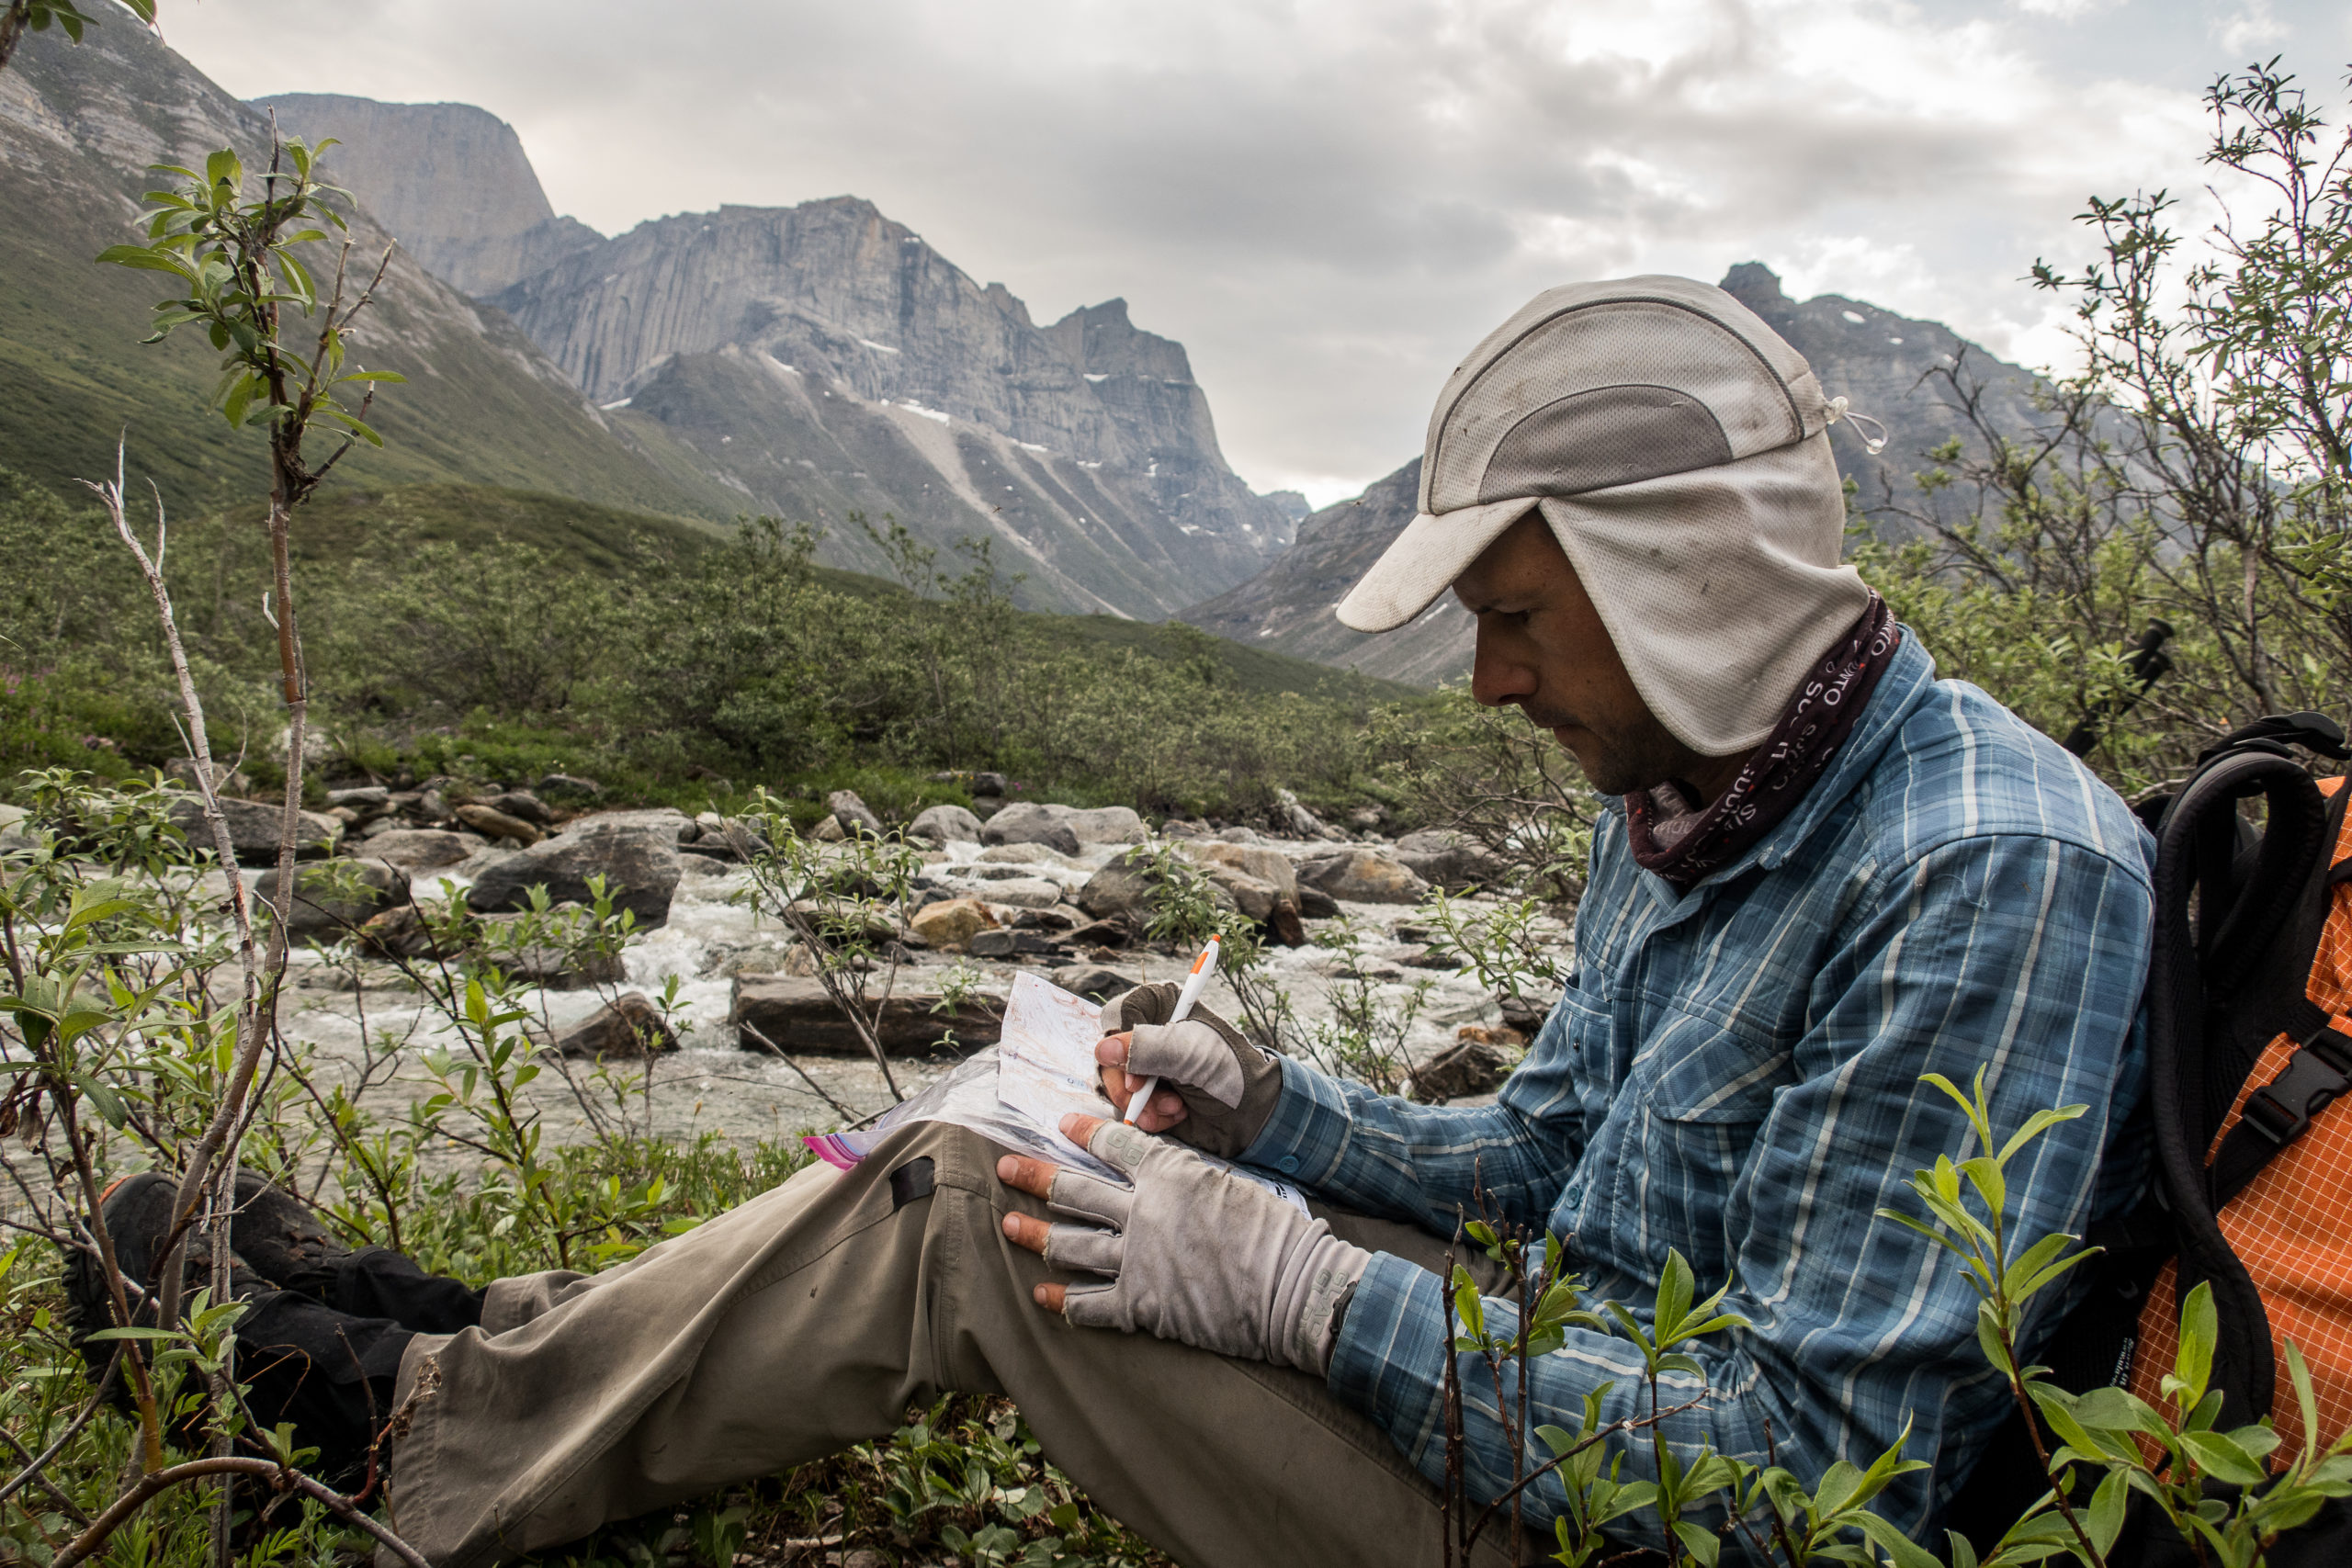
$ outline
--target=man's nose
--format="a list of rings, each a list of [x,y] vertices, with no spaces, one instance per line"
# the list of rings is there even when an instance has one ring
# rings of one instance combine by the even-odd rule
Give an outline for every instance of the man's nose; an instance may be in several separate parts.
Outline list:
[[[1476,627],[1472,687],[1473,697],[1483,705],[1498,706],[1532,694],[1538,685],[1533,666],[1510,647],[1511,637],[1488,616],[1481,616]]]

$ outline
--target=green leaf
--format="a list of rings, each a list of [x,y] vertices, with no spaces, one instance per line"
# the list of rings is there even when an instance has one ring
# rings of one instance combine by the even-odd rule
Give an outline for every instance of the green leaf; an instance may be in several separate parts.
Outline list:
[[[1705,1568],[1715,1568],[1721,1551],[1721,1537],[1693,1522],[1678,1520],[1673,1527],[1673,1532],[1687,1551]]]
[[[2046,1108],[2033,1112],[2016,1133],[2002,1145],[1997,1156],[2004,1165],[2021,1148],[2052,1126],[2076,1119],[2087,1112],[2087,1104],[2076,1104],[2054,1109]]]
[[[1848,1521],[1860,1529],[1870,1540],[1891,1557],[1899,1568],[1944,1568],[1935,1556],[1912,1540],[1890,1521],[1875,1514],[1861,1513]]]
[[[2184,1431],[2179,1440],[2191,1458],[2204,1472],[2225,1482],[2243,1486],[2260,1485],[2267,1477],[2267,1472],[2230,1438],[2210,1431]]]
[[[2206,1389],[2218,1335],[2217,1314],[2210,1283],[2201,1280],[2190,1292],[2181,1307],[2179,1337],[2174,1373],[2189,1392],[2183,1404],[2196,1404]]]
[[[1654,1321],[1659,1344],[1667,1343],[1688,1314],[1694,1292],[1694,1278],[1689,1264],[1678,1249],[1669,1249],[1659,1285]]]

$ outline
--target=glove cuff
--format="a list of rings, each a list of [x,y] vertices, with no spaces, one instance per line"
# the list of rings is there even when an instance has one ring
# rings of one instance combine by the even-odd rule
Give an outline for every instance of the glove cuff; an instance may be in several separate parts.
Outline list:
[[[1284,1362],[1317,1377],[1327,1375],[1338,1333],[1337,1310],[1351,1295],[1373,1258],[1370,1252],[1332,1236],[1318,1222],[1321,1234],[1309,1245],[1290,1281],[1294,1288],[1283,1292],[1286,1310],[1278,1313],[1275,1321],[1276,1343],[1270,1347],[1270,1359]]]

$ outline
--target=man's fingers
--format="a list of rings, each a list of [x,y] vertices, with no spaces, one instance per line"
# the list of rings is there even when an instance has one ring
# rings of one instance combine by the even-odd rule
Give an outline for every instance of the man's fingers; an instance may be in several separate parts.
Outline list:
[[[1068,1286],[1059,1282],[1045,1282],[1034,1287],[1033,1298],[1038,1305],[1053,1313],[1060,1314],[1064,1311]]]
[[[1132,1032],[1125,1032],[1106,1036],[1100,1041],[1095,1048],[1095,1055],[1098,1062],[1107,1066],[1124,1067],[1126,1064],[1132,1041]]]
[[[1058,1173],[1058,1168],[1047,1162],[1023,1156],[1007,1155],[1001,1157],[997,1166],[998,1178],[1008,1185],[1039,1198],[1051,1198],[1053,1180]]]
[[[1064,1116],[1059,1124],[1061,1133],[1081,1147],[1090,1147],[1094,1133],[1105,1123],[1106,1119],[1073,1112]],[[1049,1190],[1024,1188],[1025,1190],[1036,1191],[1042,1196],[1049,1196]]]
[[[1046,1251],[1051,1227],[1046,1222],[1023,1213],[1014,1213],[1004,1215],[1003,1227],[1006,1235],[1018,1245],[1026,1249],[1042,1255]]]

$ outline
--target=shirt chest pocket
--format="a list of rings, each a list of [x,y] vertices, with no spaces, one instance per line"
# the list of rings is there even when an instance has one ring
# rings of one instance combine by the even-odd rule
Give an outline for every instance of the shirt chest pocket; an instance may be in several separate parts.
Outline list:
[[[1681,1250],[1703,1280],[1721,1281],[1738,1239],[1728,1235],[1725,1220],[1734,1189],[1779,1088],[1786,1081],[1791,1057],[1786,1050],[1726,1031],[1719,1024],[1668,1009],[1647,1033],[1628,1085],[1637,1122],[1638,1157],[1622,1173],[1622,1211],[1636,1226],[1635,1244],[1653,1265],[1662,1263],[1668,1247]]]

